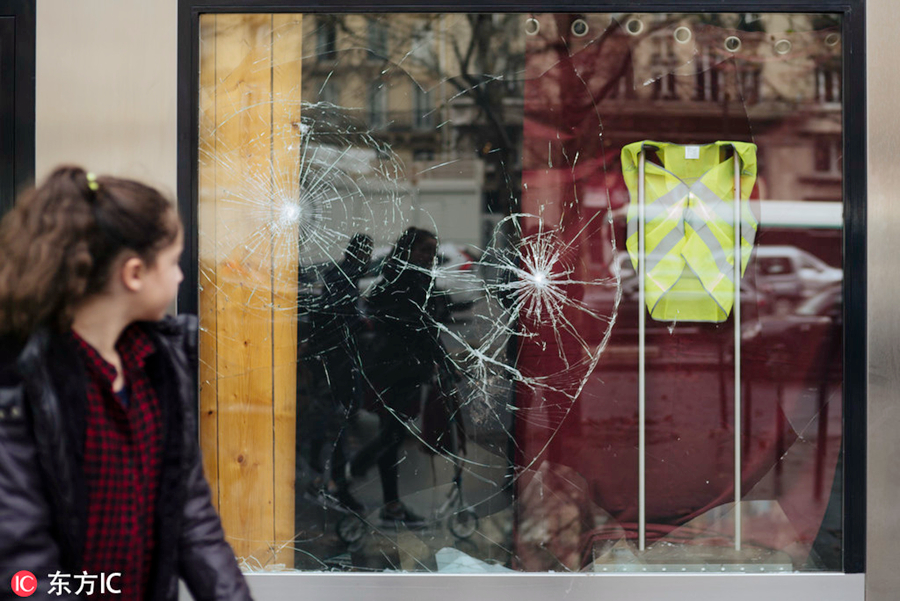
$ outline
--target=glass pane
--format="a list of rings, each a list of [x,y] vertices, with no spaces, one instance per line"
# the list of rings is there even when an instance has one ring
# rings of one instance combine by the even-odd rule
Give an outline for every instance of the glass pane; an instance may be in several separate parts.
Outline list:
[[[201,438],[207,470],[227,534],[246,570],[388,570],[448,572],[641,571],[767,572],[841,569],[842,305],[842,58],[839,18],[830,14],[587,14],[205,15],[201,17],[199,187],[201,355]]]

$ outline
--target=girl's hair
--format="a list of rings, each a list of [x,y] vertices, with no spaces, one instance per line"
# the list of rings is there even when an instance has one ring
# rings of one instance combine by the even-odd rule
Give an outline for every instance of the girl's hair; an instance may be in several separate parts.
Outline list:
[[[122,252],[131,251],[149,265],[153,265],[159,251],[175,241],[181,229],[180,221],[172,203],[154,188],[135,181],[106,176],[95,177],[79,167],[63,166],[57,168],[42,185],[24,194],[15,207],[0,223],[0,333],[26,337],[43,323],[64,331],[71,326],[74,308],[86,298],[103,290],[109,281],[112,265]]]

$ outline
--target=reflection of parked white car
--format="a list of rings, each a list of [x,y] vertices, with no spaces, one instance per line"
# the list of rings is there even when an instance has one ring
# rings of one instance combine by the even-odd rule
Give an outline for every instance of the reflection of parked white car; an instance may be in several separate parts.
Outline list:
[[[438,246],[436,256],[435,299],[452,312],[469,308],[483,296],[484,284],[479,273],[478,251],[465,245],[449,242],[441,242]],[[380,277],[381,270],[391,251],[391,246],[375,247],[368,269],[360,282],[360,290],[365,297],[371,292]]]
[[[811,297],[826,287],[842,281],[843,275],[842,270],[828,265],[810,253],[793,246],[760,246],[755,249],[757,270],[756,271],[757,287],[773,296],[776,312],[781,312],[798,301]]]

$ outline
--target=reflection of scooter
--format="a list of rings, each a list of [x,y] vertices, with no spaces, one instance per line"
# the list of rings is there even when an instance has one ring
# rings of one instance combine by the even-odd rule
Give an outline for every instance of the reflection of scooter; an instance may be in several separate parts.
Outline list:
[[[460,438],[464,433],[460,419],[458,392],[455,386],[447,386],[450,390],[432,397],[427,393],[440,390],[442,386],[431,383],[425,393],[428,402],[443,403],[444,414],[447,418],[445,432],[447,439],[442,438],[430,448],[436,451],[441,451],[454,462],[454,475],[451,487],[446,499],[435,511],[430,523],[434,527],[446,520],[447,527],[454,536],[460,539],[468,539],[478,528],[478,517],[474,510],[465,504],[462,488],[462,478],[463,464],[460,454],[463,444]],[[358,514],[348,513],[337,522],[337,533],[341,540],[348,544],[356,543],[363,537],[367,529],[377,525],[366,521],[364,517]],[[444,383],[452,380],[445,378]],[[388,524],[377,524],[384,527]]]
[[[436,526],[445,520],[449,531],[456,537],[460,539],[468,539],[478,528],[478,517],[475,511],[466,505],[463,498],[461,482],[462,468],[461,464],[457,464],[451,489],[442,505],[435,511],[431,524]],[[337,534],[344,543],[351,544],[358,542],[365,534],[367,529],[374,528],[378,525],[366,521],[365,517],[357,514],[347,513],[337,522]]]
[[[462,469],[461,461],[457,460],[452,487],[445,501],[437,511],[435,516],[436,522],[447,518],[447,525],[451,533],[458,538],[467,540],[478,528],[478,517],[474,510],[466,505],[463,498],[461,481]]]

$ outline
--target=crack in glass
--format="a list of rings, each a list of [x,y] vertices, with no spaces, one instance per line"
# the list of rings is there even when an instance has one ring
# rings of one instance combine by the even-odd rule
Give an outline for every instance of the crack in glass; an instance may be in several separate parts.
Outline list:
[[[824,15],[541,14],[321,15],[283,22],[267,15],[205,16],[201,23],[201,120],[199,153],[201,329],[201,408],[216,418],[216,490],[229,534],[252,519],[229,465],[228,448],[251,447],[259,432],[278,430],[279,417],[290,415],[297,425],[291,536],[232,534],[244,571],[328,570],[487,573],[502,571],[732,571],[748,566],[768,572],[840,568],[840,417],[839,339],[828,301],[804,317],[803,309],[840,281],[840,222],[808,252],[792,245],[791,228],[803,230],[802,220],[779,223],[807,189],[809,211],[842,198],[835,154],[840,148],[839,22]],[[743,403],[743,552],[733,548],[735,509],[731,471],[733,326],[678,320],[647,325],[648,550],[637,549],[637,273],[623,246],[628,198],[618,154],[625,143],[664,138],[681,144],[731,139],[755,142],[762,150],[753,210],[771,230],[771,255],[758,253],[742,285]],[[789,182],[775,166],[791,160],[789,139],[813,140],[814,171]],[[791,293],[785,275],[790,261],[811,274]],[[791,327],[807,333],[803,345],[790,347]],[[276,465],[272,496],[282,491]],[[274,426],[253,425],[269,414]],[[789,51],[772,46],[784,37]]]

